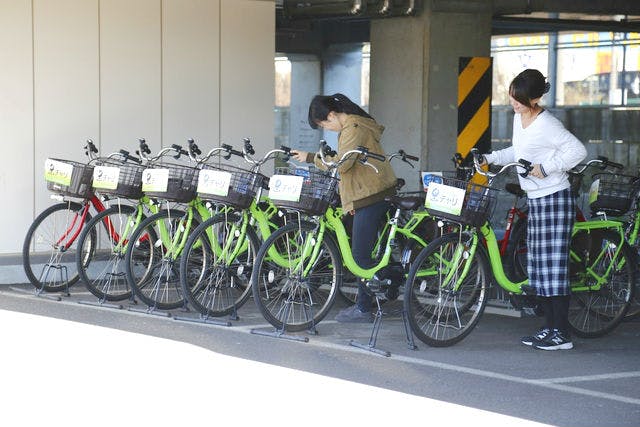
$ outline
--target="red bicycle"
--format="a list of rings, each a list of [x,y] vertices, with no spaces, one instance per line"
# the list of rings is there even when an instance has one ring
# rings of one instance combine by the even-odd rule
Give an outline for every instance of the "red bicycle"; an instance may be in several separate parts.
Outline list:
[[[45,179],[52,198],[61,202],[49,207],[37,216],[27,231],[22,250],[24,270],[29,281],[35,286],[37,294],[44,292],[68,292],[69,287],[76,283],[79,277],[76,265],[76,241],[85,226],[92,218],[91,210],[99,213],[108,209],[93,191],[93,160],[97,159],[98,150],[91,139],[84,145],[85,153],[91,160],[86,164],[74,161],[55,159],[47,159],[45,163]],[[83,252],[83,265],[86,265],[93,255],[97,244],[97,235],[94,228],[88,236],[84,247],[90,249]],[[118,154],[132,159],[124,149]]]

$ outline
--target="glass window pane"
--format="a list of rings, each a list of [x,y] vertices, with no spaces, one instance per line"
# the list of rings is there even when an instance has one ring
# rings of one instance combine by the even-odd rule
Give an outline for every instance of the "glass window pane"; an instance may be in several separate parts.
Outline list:
[[[528,68],[532,68],[540,70],[545,75],[548,69],[548,47],[549,39],[547,34],[539,34],[537,35],[498,37],[494,37],[492,41],[493,75],[492,105],[509,105],[508,88],[510,83],[514,77],[522,71]]]

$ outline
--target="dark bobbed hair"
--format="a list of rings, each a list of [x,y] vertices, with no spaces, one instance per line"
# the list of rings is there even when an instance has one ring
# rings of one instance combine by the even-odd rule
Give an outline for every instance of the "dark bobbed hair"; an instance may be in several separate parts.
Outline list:
[[[327,119],[330,112],[340,113],[353,114],[373,119],[368,113],[359,106],[353,102],[346,96],[340,93],[337,93],[329,96],[317,95],[312,99],[309,107],[308,118],[308,122],[311,128],[316,129],[318,128],[318,123]]]
[[[509,95],[520,103],[529,107],[532,107],[530,100],[538,98],[549,91],[550,85],[540,71],[533,69],[526,69],[516,76],[512,81],[509,88]]]

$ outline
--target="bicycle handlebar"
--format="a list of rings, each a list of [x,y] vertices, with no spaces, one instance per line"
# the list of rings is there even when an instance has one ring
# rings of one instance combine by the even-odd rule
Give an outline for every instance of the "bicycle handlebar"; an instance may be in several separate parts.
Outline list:
[[[614,168],[619,170],[624,169],[624,165],[616,162],[610,162],[606,156],[599,156],[595,159],[589,160],[587,163],[578,168],[579,165],[573,169],[567,172],[573,174],[583,174],[586,169],[594,165],[599,164],[599,167],[602,171],[608,167]]]
[[[524,159],[520,159],[516,162],[512,162],[502,166],[498,172],[493,172],[482,170],[481,163],[485,161],[484,155],[481,154],[477,148],[472,148],[470,151],[473,156],[474,166],[475,169],[478,174],[485,176],[491,179],[503,173],[509,169],[516,167],[519,167],[525,171],[518,174],[523,177],[527,177],[529,173],[533,168],[532,163]]]
[[[407,154],[404,150],[401,149],[396,152],[387,156],[388,161],[391,162],[392,159],[397,158],[399,157],[402,161],[408,164],[413,168],[416,167],[410,162],[412,161],[416,162],[420,159],[416,156],[411,155]]]
[[[350,150],[342,154],[341,158],[337,161],[327,161],[325,158],[325,153],[327,145],[326,141],[322,140],[320,149],[318,152],[321,162],[330,170],[335,174],[339,166],[345,162],[352,154],[359,154],[363,156],[358,160],[362,164],[373,168],[378,174],[378,170],[375,166],[368,162],[368,158],[372,158],[382,162],[386,161],[386,156],[379,154],[370,152],[368,148],[359,145],[356,149]]]

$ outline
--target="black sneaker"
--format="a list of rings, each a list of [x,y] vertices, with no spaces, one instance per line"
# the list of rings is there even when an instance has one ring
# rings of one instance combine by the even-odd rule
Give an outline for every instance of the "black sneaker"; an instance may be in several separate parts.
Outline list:
[[[335,320],[342,323],[373,323],[373,314],[370,312],[362,312],[356,305],[352,306],[342,310],[336,315]]]
[[[539,342],[533,344],[533,348],[544,350],[565,350],[572,349],[573,345],[570,339],[557,329],[553,329],[549,335]]]
[[[526,336],[521,338],[522,345],[523,344],[529,346],[533,346],[533,343],[537,343],[541,341],[547,337],[551,332],[550,328],[543,328],[531,336]]]

